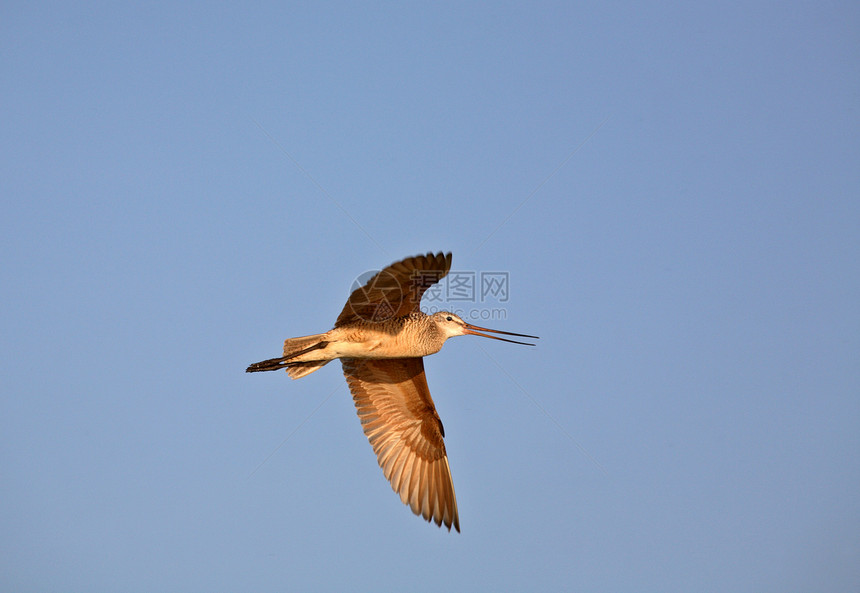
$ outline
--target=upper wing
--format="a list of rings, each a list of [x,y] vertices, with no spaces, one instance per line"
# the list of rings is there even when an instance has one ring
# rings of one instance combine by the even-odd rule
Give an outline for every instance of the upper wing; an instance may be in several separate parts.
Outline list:
[[[443,439],[444,431],[429,392],[421,358],[397,359],[342,359],[344,373],[355,403],[363,429],[377,456],[379,464],[395,492],[399,494],[403,503],[409,504],[413,512],[438,525],[444,524],[450,531],[452,524],[459,533],[459,522],[455,494]]]
[[[408,258],[390,265],[376,274],[363,286],[353,291],[335,323],[336,327],[356,321],[384,321],[391,318],[403,316],[420,310],[420,302],[425,290],[447,275],[451,267],[452,253],[444,254],[440,252],[436,255],[430,254]]]

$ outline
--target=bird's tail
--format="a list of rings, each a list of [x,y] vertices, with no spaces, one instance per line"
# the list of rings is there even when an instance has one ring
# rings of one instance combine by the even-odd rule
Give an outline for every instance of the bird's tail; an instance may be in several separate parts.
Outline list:
[[[284,356],[266,360],[250,365],[245,372],[255,372],[285,369],[292,379],[300,378],[319,369],[332,359],[321,356],[316,359],[312,353],[318,350],[325,349],[329,342],[323,339],[325,334],[312,335],[286,339],[284,345]]]

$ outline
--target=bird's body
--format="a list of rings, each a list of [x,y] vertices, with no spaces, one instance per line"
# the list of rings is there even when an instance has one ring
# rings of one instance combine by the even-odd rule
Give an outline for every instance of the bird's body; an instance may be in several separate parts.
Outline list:
[[[460,531],[457,507],[443,439],[444,431],[426,382],[422,358],[439,351],[449,337],[470,334],[512,342],[503,338],[482,334],[478,330],[525,337],[535,337],[472,326],[453,313],[441,312],[428,315],[420,311],[419,304],[424,291],[447,274],[451,264],[451,253],[406,258],[382,270],[363,286],[353,292],[332,329],[325,333],[287,339],[284,345],[284,356],[249,365],[247,372],[285,369],[294,380],[313,372],[339,357],[366,436],[374,449],[385,475],[403,502],[427,520]]]
[[[404,316],[391,318],[381,322],[374,322],[359,320],[343,326],[334,328],[326,333],[289,339],[285,341],[284,357],[256,363],[250,368],[254,371],[271,369],[255,367],[271,362],[281,367],[298,362],[327,361],[337,358],[366,358],[381,359],[390,358],[421,357],[436,353],[440,350],[448,336],[441,331],[432,315],[426,315],[420,311]],[[321,347],[299,354],[307,340],[315,344],[324,343]]]

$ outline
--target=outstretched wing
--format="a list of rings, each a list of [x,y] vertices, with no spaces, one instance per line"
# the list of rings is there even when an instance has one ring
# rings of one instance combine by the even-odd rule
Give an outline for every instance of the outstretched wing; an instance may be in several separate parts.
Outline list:
[[[408,504],[414,513],[439,525],[443,524],[450,530],[452,525],[459,533],[459,522],[455,494],[443,439],[444,430],[429,391],[421,358],[397,359],[342,359],[343,368],[364,432],[377,456],[379,465],[404,504]]]
[[[440,253],[434,255],[430,253],[420,256],[411,257],[392,264],[377,273],[361,287],[353,291],[335,323],[336,328],[356,321],[380,322],[391,318],[403,316],[420,310],[420,302],[425,290],[446,276],[451,267],[452,255]]]

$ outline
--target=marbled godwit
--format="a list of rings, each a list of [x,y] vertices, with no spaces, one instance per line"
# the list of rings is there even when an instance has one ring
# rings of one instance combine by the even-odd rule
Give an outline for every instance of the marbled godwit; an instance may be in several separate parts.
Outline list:
[[[353,291],[331,330],[326,333],[287,339],[284,345],[284,356],[252,364],[245,371],[252,372],[285,369],[291,378],[297,379],[315,371],[334,359],[339,358],[365,433],[392,488],[416,515],[460,532],[456,500],[444,442],[444,429],[431,397],[425,376],[422,357],[438,352],[449,336],[474,335],[525,345],[535,345],[481,333],[486,332],[537,339],[537,337],[474,326],[452,313],[443,311],[428,315],[420,311],[420,301],[424,291],[449,273],[452,254],[428,254],[399,261],[377,273],[363,286]]]

